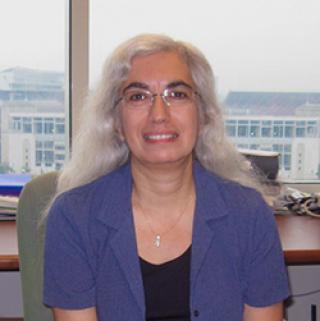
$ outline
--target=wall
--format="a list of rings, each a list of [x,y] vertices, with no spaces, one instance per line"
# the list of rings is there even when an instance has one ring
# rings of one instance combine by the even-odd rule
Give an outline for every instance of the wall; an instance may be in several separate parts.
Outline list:
[[[20,273],[18,272],[0,272],[0,317],[19,317],[23,316],[23,310],[21,290]]]

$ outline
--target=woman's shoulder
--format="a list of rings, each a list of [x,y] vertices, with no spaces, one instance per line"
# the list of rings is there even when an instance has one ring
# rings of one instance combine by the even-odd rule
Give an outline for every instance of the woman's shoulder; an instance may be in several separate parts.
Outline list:
[[[58,198],[66,199],[73,198],[81,200],[91,198],[98,198],[102,196],[106,196],[110,193],[109,189],[113,190],[122,185],[129,182],[131,176],[130,172],[129,165],[126,164],[112,171],[97,178],[90,182],[80,186],[71,189],[67,191],[62,193]]]
[[[113,202],[127,194],[130,188],[131,176],[129,165],[126,164],[117,169],[98,178],[89,183],[69,190],[60,194],[55,200],[51,208],[51,212],[61,211],[69,213],[68,214],[71,218],[74,212],[78,219],[81,216],[95,215],[100,212],[104,205]]]
[[[245,186],[235,181],[230,180],[222,177],[213,172],[206,169],[199,164],[196,164],[196,169],[198,184],[203,187],[208,191],[220,195],[214,195],[222,198],[226,204],[237,204],[237,206],[243,205],[252,207],[254,206],[258,206],[265,203],[261,194],[256,190],[250,187]]]
[[[216,212],[216,216],[223,216],[233,223],[231,225],[247,233],[249,229],[257,224],[257,222],[264,222],[268,225],[274,225],[274,216],[272,210],[265,201],[261,194],[253,188],[247,187],[233,181],[225,179],[212,172],[203,168],[197,173],[198,187],[198,193],[202,194],[200,198],[204,204],[200,205],[205,208],[207,212]]]
[[[273,212],[270,206],[265,201],[260,193],[254,189],[220,177],[214,173],[204,170],[202,179],[204,187],[199,191],[207,196],[200,196],[201,200],[204,200],[205,205],[201,204],[206,208],[206,212],[220,212],[215,216],[224,217],[229,224],[228,225],[238,236],[239,244],[246,243],[247,238],[251,238],[254,235],[260,234],[262,235],[269,234],[273,236],[276,232],[276,226]]]

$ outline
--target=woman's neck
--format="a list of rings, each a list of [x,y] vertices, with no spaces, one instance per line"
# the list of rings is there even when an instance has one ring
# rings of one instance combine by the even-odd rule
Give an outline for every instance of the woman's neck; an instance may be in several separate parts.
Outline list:
[[[150,209],[159,209],[159,211],[153,211],[154,214],[161,214],[158,212],[167,212],[176,207],[181,208],[181,204],[185,203],[188,198],[195,196],[194,181],[192,171],[192,158],[176,163],[156,165],[145,165],[135,160],[131,160],[132,173],[134,185],[133,186],[133,201],[137,201],[142,207]]]

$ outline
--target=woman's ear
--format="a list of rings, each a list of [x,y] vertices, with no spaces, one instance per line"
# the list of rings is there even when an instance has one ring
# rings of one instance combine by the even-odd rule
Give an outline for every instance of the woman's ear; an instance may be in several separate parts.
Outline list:
[[[120,140],[120,141],[124,142],[126,141],[125,137],[123,133],[122,127],[120,123],[121,122],[117,122],[115,125],[115,131],[117,135]]]
[[[202,132],[202,131],[205,126],[204,120],[204,116],[200,114],[198,120],[198,137]]]
[[[120,115],[117,115],[117,117],[115,117],[114,124],[114,130],[116,134],[120,140],[120,141],[125,142],[125,137],[123,133],[120,117]]]
[[[121,128],[118,130],[117,131],[119,139],[123,142],[127,141],[126,140],[121,129]]]

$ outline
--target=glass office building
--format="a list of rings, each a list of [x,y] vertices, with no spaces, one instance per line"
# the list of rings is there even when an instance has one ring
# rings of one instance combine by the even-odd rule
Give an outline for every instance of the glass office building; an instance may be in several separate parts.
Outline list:
[[[6,168],[8,172],[20,173],[23,172],[29,172],[33,174],[38,174],[53,170],[59,170],[63,165],[66,155],[65,115],[64,108],[64,77],[63,73],[37,70],[17,67],[4,70],[0,72],[0,93],[1,129],[0,133],[1,137],[1,160],[2,168]]]
[[[315,180],[320,179],[320,93],[283,93],[231,92],[227,97],[225,101],[226,111],[226,120],[225,124],[227,133],[238,148],[279,152],[280,156],[280,167],[279,176],[284,179],[295,180]]]

